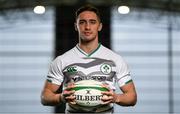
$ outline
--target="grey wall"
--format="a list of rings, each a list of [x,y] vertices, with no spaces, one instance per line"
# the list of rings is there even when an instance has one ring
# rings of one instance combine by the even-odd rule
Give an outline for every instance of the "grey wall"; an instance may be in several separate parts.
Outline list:
[[[0,29],[0,113],[26,113],[24,112],[32,113],[53,112],[52,107],[45,107],[41,105],[40,100],[40,94],[43,87],[46,76],[51,59],[52,61],[54,46],[54,30],[53,32],[54,26],[53,24],[54,20],[53,13],[53,9],[47,9],[47,12],[43,15],[34,15],[32,9],[25,10],[27,11],[12,13],[17,17],[11,20],[5,19],[1,15],[0,19],[0,23],[2,23]],[[22,12],[25,17],[22,17]]]
[[[177,108],[180,107],[180,98],[178,97],[180,94],[180,82],[179,84],[180,79],[179,75],[180,73],[179,69],[180,63],[180,48],[179,46],[180,42],[179,38],[180,30],[175,27],[177,25],[173,25],[174,29],[172,32],[173,36],[172,37],[173,44],[172,42],[173,49],[171,50],[173,54],[172,56],[173,62],[173,68],[172,66],[173,71],[172,75],[173,79],[172,81],[173,85],[170,85],[169,74],[170,69],[169,64],[169,57],[168,52],[169,48],[168,46],[170,42],[168,42],[168,19],[167,15],[157,17],[156,13],[152,11],[141,11],[141,13],[134,10],[127,15],[122,15],[118,14],[116,6],[112,10],[112,22],[111,27],[112,33],[112,46],[113,50],[117,52],[124,57],[124,59],[128,62],[131,69],[131,74],[136,86],[138,97],[138,101],[136,106],[127,108],[118,106],[116,106],[116,112],[123,112],[123,114],[129,112],[140,113],[168,113],[172,111],[178,113],[176,112],[180,112],[180,109]],[[173,89],[173,93],[169,93],[171,88]],[[170,103],[170,99],[172,102]],[[173,97],[170,96],[173,95]]]

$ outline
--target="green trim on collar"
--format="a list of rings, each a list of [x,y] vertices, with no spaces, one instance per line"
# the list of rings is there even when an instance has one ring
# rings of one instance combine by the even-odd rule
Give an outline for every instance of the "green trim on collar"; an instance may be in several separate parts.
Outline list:
[[[81,49],[80,48],[78,45],[76,47],[81,53],[88,57],[90,57],[92,55],[100,48],[101,44],[102,43],[99,43],[97,48],[89,54],[86,53]]]
[[[92,52],[89,54],[88,53],[88,57],[89,57],[93,54],[100,48],[101,44],[99,43],[97,48]]]
[[[76,47],[80,52],[86,56],[88,55],[82,51],[78,45]]]

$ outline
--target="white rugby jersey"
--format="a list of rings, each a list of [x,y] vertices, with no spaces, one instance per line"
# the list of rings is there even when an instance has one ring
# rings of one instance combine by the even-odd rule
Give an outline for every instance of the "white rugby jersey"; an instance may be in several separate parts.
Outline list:
[[[115,81],[121,87],[129,82],[133,81],[132,80],[130,75],[130,71],[127,64],[122,58],[122,57],[100,44],[99,45],[92,53],[88,54],[81,49],[80,48],[77,43],[77,45],[76,46],[62,55],[59,56],[51,63],[47,78],[48,81],[53,83],[54,84],[61,85],[62,83],[65,85],[70,82],[75,82],[73,83],[83,80],[94,80],[109,84],[110,88],[114,90],[115,90]],[[103,111],[107,110],[111,108],[112,108],[112,104],[108,106],[103,106],[102,110],[99,106],[98,109],[99,110],[87,108],[89,109],[86,111],[98,112],[98,110]],[[78,106],[71,106],[67,105],[67,110],[72,111],[74,111],[79,110]]]

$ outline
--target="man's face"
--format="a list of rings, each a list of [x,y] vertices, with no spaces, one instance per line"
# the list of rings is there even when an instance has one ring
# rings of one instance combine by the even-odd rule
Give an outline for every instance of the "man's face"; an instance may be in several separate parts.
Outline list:
[[[80,13],[77,19],[75,24],[76,28],[77,32],[78,30],[79,36],[81,40],[86,42],[94,40],[98,38],[98,31],[100,31],[102,27],[102,25],[99,21],[97,16],[94,12],[90,11],[85,11],[81,13]]]

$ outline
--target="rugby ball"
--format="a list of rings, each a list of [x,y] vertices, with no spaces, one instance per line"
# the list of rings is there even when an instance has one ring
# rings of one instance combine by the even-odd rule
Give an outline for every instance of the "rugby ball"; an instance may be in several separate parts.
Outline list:
[[[76,83],[75,82],[75,87],[72,89],[75,90],[75,94],[74,92],[76,104],[81,106],[92,107],[97,106],[102,104],[101,98],[104,96],[100,93],[103,91],[108,91],[108,89],[104,87],[102,87],[102,83],[97,81],[91,80],[82,80],[84,81],[80,81]]]

